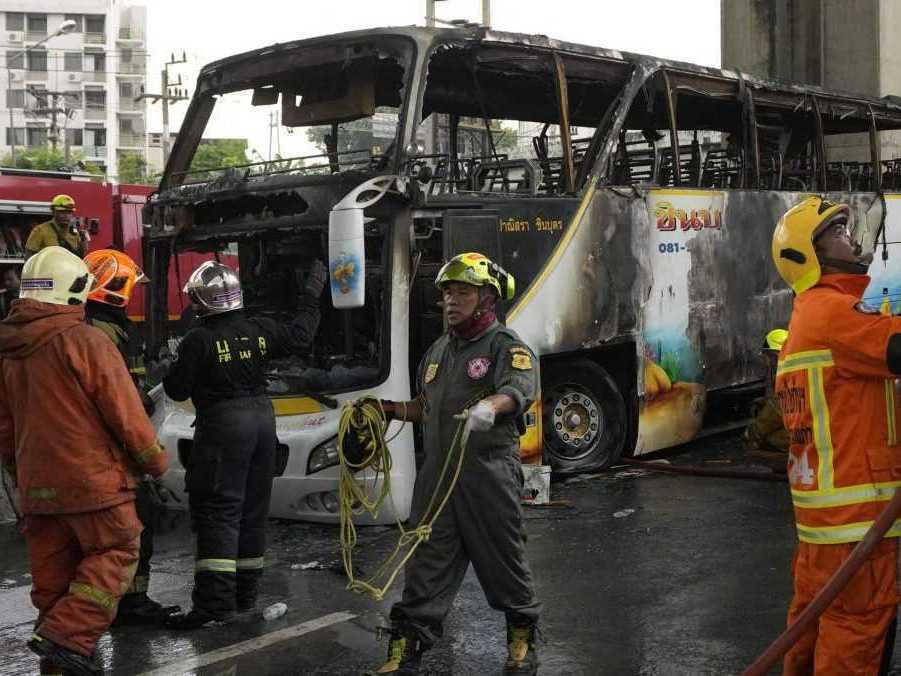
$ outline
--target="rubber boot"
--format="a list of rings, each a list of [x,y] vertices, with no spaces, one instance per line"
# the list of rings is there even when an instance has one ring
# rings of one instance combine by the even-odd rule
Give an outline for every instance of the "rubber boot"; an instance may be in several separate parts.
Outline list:
[[[536,644],[536,625],[513,626],[508,621],[507,628],[508,656],[504,666],[503,674],[515,674],[519,676],[532,676],[537,673],[539,663]]]
[[[93,656],[85,656],[68,649],[35,633],[27,645],[31,650],[45,660],[62,669],[64,673],[71,674],[75,676],[94,676],[98,674],[103,674],[103,669]]]
[[[53,660],[46,658],[40,658],[39,667],[41,676],[65,676],[63,668],[57,665]]]
[[[413,676],[419,673],[419,667],[424,650],[418,637],[413,632],[392,628],[390,637],[386,662],[376,670],[368,673],[373,674],[392,674],[396,676]]]
[[[145,593],[134,593],[123,596],[119,604],[116,617],[111,626],[142,625],[158,625],[169,616],[179,612],[182,608],[177,605],[165,606],[152,599]]]
[[[198,608],[194,608],[187,613],[178,613],[167,616],[163,621],[167,628],[178,630],[193,630],[213,626],[224,622],[231,618],[231,615],[225,616],[217,616]]]

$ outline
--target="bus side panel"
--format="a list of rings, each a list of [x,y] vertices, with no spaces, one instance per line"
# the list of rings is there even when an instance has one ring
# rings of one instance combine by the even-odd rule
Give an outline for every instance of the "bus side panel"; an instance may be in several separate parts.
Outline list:
[[[647,210],[642,199],[624,191],[588,189],[575,212],[567,221],[557,244],[508,312],[507,322],[540,356],[586,350],[616,339],[635,334],[647,276],[647,245],[641,242],[647,238]]]
[[[799,198],[789,193],[732,190],[664,189],[650,191],[647,201],[652,231],[649,246],[653,282],[643,316],[644,365],[644,393],[639,422],[638,455],[688,441],[702,428],[707,392],[762,380],[764,375],[758,354],[764,335],[770,328],[787,326],[791,305],[791,293],[780,280],[770,257],[772,230],[780,215]]]

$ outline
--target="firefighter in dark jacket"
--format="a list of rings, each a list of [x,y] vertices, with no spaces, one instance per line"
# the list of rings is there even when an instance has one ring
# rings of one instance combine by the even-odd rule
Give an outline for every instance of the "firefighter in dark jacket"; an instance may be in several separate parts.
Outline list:
[[[308,352],[319,325],[319,299],[328,273],[322,261],[315,260],[311,266],[299,299],[297,316],[289,326],[269,318],[244,316],[240,278],[230,267],[216,262],[205,262],[193,272],[184,288],[197,312],[199,324],[185,335],[179,346],[177,359],[162,384],[168,396],[178,401],[191,398],[197,411],[194,442],[187,465],[185,481],[197,541],[192,611],[168,617],[166,625],[176,629],[194,629],[253,608],[257,598],[265,548],[265,522],[268,514],[277,443],[274,413],[270,399],[265,394],[268,359]]]
[[[540,608],[525,555],[525,537],[520,499],[523,481],[519,455],[519,437],[524,430],[523,415],[538,394],[538,365],[532,352],[513,331],[496,321],[496,300],[513,298],[514,279],[480,253],[464,253],[453,258],[440,271],[435,282],[442,292],[448,331],[428,349],[421,363],[418,376],[419,398],[410,402],[382,402],[388,417],[422,424],[425,459],[414,486],[411,522],[418,524],[438,484],[446,454],[450,451],[463,409],[469,412],[462,433],[466,454],[462,472],[446,506],[433,525],[430,538],[421,543],[406,567],[403,597],[391,610],[391,637],[387,660],[375,673],[416,674],[422,654],[443,634],[443,624],[471,562],[491,607],[506,613],[508,652],[505,674],[535,674],[538,664],[534,640]]]
[[[135,349],[131,340],[130,322],[127,317],[126,310],[135,286],[146,281],[143,272],[127,254],[112,249],[100,249],[85,256],[85,263],[95,279],[85,307],[86,322],[104,332],[118,349],[134,381],[147,413],[152,414],[152,402],[137,383],[143,371],[139,350]],[[120,601],[114,624],[158,623],[168,615],[180,610],[179,606],[164,606],[147,596],[153,551],[154,525],[156,512],[157,486],[147,479],[137,485],[135,504],[138,516],[143,526],[140,543],[140,556],[135,577]]]

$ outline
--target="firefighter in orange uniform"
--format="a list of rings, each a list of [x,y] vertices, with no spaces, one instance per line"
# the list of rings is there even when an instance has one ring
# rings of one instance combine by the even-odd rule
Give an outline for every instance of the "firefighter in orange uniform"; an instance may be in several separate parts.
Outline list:
[[[84,304],[93,279],[82,259],[60,247],[50,246],[30,257],[23,269],[20,299],[13,303],[10,315],[0,325],[0,459],[17,482],[33,581],[31,597],[40,614],[29,647],[41,657],[41,673],[94,674],[103,672],[93,655],[95,645],[116,614],[119,599],[132,582],[138,557],[141,526],[134,507],[136,474],[161,475],[167,468],[166,454],[160,446],[119,352],[103,332],[84,323]]]
[[[901,372],[901,318],[881,315],[878,309],[862,303],[861,297],[870,281],[866,273],[871,257],[862,257],[849,232],[849,207],[812,196],[785,213],[775,228],[771,252],[780,275],[796,292],[787,340],[781,352],[777,370],[776,391],[790,439],[788,470],[799,543],[793,564],[794,594],[788,613],[789,624],[801,613],[862,538],[892,496],[901,476],[901,448],[898,444],[894,381]],[[804,674],[885,674],[892,648],[898,595],[896,589],[896,563],[901,520],[895,524],[821,618],[785,656],[783,673],[790,676]]]

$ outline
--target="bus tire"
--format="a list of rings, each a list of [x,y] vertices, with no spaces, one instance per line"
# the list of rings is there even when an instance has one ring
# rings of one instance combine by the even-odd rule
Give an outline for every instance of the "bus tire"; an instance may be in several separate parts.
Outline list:
[[[544,460],[556,472],[567,473],[608,468],[620,458],[625,440],[627,412],[624,400],[615,382],[604,368],[589,360],[579,360],[555,364],[550,368],[542,370],[542,411]]]

